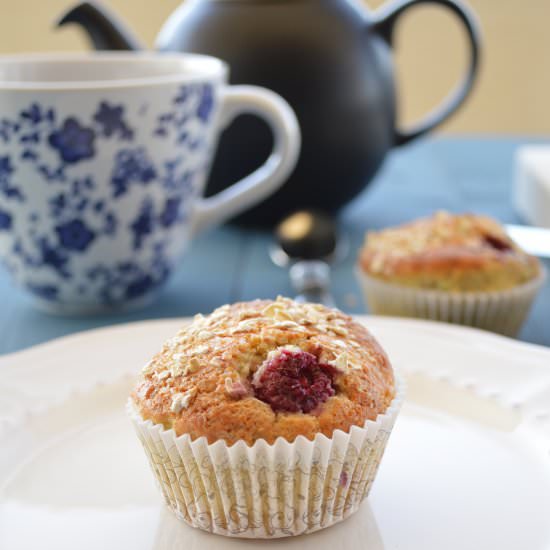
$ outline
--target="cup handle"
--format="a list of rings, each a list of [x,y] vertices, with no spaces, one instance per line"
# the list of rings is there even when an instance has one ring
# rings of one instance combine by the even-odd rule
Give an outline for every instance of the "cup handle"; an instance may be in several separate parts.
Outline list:
[[[411,7],[422,4],[430,4],[439,5],[451,11],[463,24],[467,33],[470,49],[470,56],[469,65],[461,83],[457,87],[446,99],[441,106],[427,115],[425,119],[412,128],[407,130],[395,129],[395,145],[402,145],[430,131],[444,121],[459,108],[470,92],[477,76],[479,63],[480,37],[477,22],[472,12],[464,5],[455,0],[396,0],[388,5],[385,5],[376,12],[372,24],[375,31],[391,46],[395,24],[401,15]]]
[[[252,173],[220,192],[210,197],[199,199],[194,210],[193,232],[200,231],[209,226],[223,222],[266,198],[282,185],[295,167],[299,155],[301,142],[300,131],[297,119],[292,109],[284,99],[270,90],[255,86],[240,85],[226,87],[222,92],[222,102],[220,118],[221,129],[230,124],[235,117],[243,113],[256,115],[266,120],[274,135],[274,148],[266,162]]]

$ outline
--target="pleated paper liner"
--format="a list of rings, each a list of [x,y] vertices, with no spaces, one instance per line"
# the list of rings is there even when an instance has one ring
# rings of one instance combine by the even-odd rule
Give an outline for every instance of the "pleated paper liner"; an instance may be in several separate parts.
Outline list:
[[[392,284],[370,276],[358,268],[356,272],[369,311],[373,314],[421,318],[480,328],[508,336],[515,336],[521,328],[536,296],[546,279],[546,272],[543,268],[538,277],[522,285],[502,291],[490,292],[451,292],[420,289]]]
[[[276,538],[313,532],[341,521],[356,511],[369,492],[397,415],[404,397],[404,383],[396,379],[397,389],[396,396],[385,414],[379,415],[375,421],[367,421],[363,427],[353,427],[348,434],[338,429],[330,439],[319,433],[313,441],[300,436],[292,444],[280,437],[272,446],[261,440],[249,447],[242,441],[229,447],[223,440],[209,445],[204,437],[192,441],[188,435],[176,436],[175,432],[143,420],[130,401],[128,411],[167,504],[178,517],[190,525],[216,534],[246,538]]]

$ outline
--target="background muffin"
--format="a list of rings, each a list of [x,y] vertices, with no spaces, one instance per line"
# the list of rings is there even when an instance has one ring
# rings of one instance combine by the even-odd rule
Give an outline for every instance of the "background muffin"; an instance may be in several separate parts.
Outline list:
[[[544,279],[544,271],[538,259],[527,254],[510,239],[501,225],[491,218],[470,214],[454,215],[439,211],[434,216],[377,232],[368,233],[358,261],[358,275],[369,308],[373,313],[401,316],[412,316],[475,326],[508,335],[516,334],[524,320],[535,296]]]
[[[359,267],[371,276],[396,284],[421,288],[450,291],[499,291],[523,284],[537,277],[541,269],[539,261],[523,251],[510,239],[501,225],[491,218],[471,214],[455,215],[439,211],[434,216],[377,232],[369,232],[359,258]]]
[[[127,408],[166,501],[179,518],[196,527],[224,535],[255,538],[273,538],[310,532],[332,525],[353,513],[368,494],[404,395],[385,352],[365,328],[346,315],[319,305],[297,303],[280,297],[275,301],[257,301],[221,307],[206,317],[199,315],[164,346],[144,369]]]

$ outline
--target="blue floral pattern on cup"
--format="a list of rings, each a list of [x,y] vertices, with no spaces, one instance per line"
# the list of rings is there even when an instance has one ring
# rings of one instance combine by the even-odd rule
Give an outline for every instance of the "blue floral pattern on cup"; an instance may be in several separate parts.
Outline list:
[[[64,121],[62,127],[51,134],[48,139],[50,146],[58,150],[60,156],[65,163],[75,163],[85,159],[92,158],[95,153],[94,148],[95,134],[93,130],[80,125],[76,118],[70,117]]]
[[[8,213],[1,210],[0,211],[0,231],[7,231],[11,228],[12,222],[11,215]]]
[[[94,115],[94,121],[100,125],[100,134],[107,138],[117,134],[122,140],[131,140],[134,134],[133,130],[128,125],[124,118],[124,107],[121,105],[112,105],[102,100],[97,111]]]
[[[135,183],[146,185],[152,182],[157,176],[154,166],[149,158],[145,149],[141,147],[133,149],[122,149],[116,154],[111,183],[113,187],[113,195],[116,197],[122,195],[128,191],[129,186]]]
[[[77,309],[93,308],[98,304],[108,307],[143,299],[164,283],[180,258],[189,228],[192,201],[202,189],[213,144],[212,116],[217,104],[215,90],[211,83],[189,83],[158,92],[164,96],[152,103],[146,90],[133,94],[95,98],[95,103],[80,110],[75,103],[24,101],[16,112],[0,109],[0,256],[16,281],[30,292],[40,304],[63,310],[64,305],[80,304]]]
[[[72,251],[84,252],[95,239],[95,233],[90,229],[86,225],[81,219],[74,219],[66,223],[55,227],[55,230],[58,236],[58,240],[61,247],[67,250]]]

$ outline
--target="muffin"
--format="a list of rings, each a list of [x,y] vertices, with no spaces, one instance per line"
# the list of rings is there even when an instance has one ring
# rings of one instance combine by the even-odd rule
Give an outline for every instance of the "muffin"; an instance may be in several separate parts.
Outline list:
[[[523,323],[534,298],[544,279],[543,269],[539,261],[526,253],[510,239],[501,225],[491,218],[471,214],[453,215],[446,212],[438,212],[434,216],[377,232],[368,233],[358,259],[358,275],[370,310],[377,314],[411,316],[445,321],[474,326],[509,335],[515,335]]]
[[[353,513],[368,494],[402,399],[402,391],[386,354],[370,333],[350,317],[321,305],[301,304],[280,297],[275,301],[256,301],[223,306],[206,317],[198,315],[161,349],[144,369],[129,401],[128,409],[166,501],[179,518],[196,527],[224,535],[257,538],[281,537],[315,531],[341,520]]]

